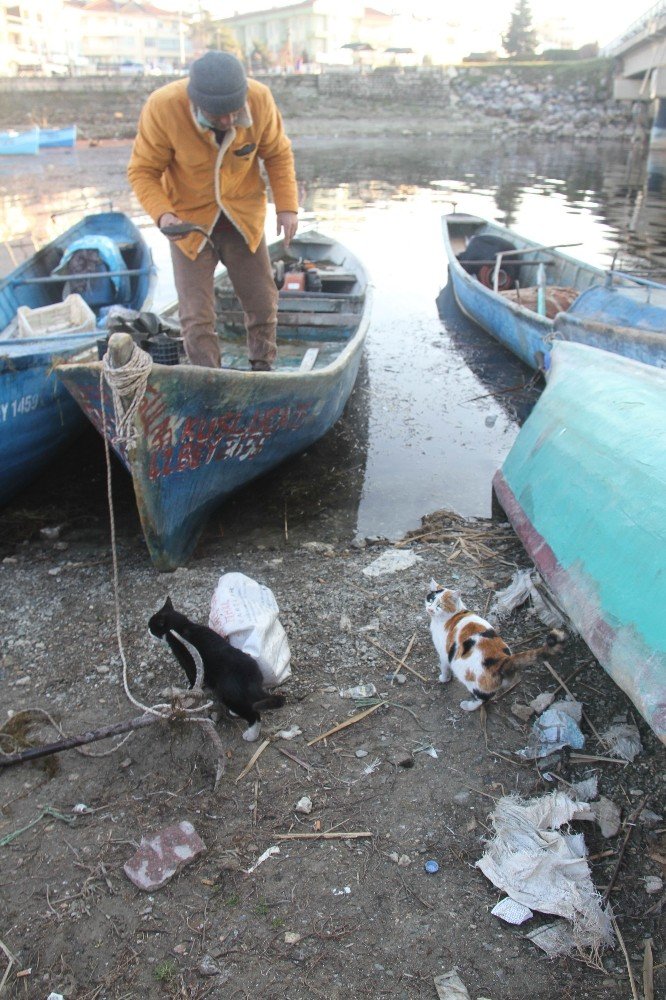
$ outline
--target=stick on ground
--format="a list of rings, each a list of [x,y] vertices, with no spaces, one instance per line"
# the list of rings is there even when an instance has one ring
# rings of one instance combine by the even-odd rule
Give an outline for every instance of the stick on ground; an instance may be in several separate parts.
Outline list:
[[[344,722],[339,724],[307,743],[309,747],[324,739],[360,721],[381,707],[386,705],[386,702],[382,701],[377,704],[354,716]]]
[[[153,715],[143,715],[133,719],[74,736],[52,743],[26,749],[22,751],[10,754],[0,754],[0,768],[47,756],[72,748],[101,740],[150,725],[160,720],[161,716]]]

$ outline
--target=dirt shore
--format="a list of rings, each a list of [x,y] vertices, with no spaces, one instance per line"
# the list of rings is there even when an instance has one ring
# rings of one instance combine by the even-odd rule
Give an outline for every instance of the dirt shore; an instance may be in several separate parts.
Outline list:
[[[250,757],[261,744],[245,744],[234,720],[220,721],[226,771],[215,791],[215,754],[200,725],[162,722],[137,732],[116,751],[97,758],[71,751],[4,770],[0,827],[2,924],[0,966],[10,997],[45,998],[52,992],[77,1000],[147,997],[434,998],[434,977],[456,966],[472,997],[538,999],[630,996],[627,967],[619,946],[597,959],[546,959],[522,933],[549,918],[539,915],[521,929],[504,924],[489,912],[501,896],[475,867],[490,829],[489,814],[499,796],[515,792],[531,798],[596,773],[600,792],[620,806],[624,825],[607,840],[592,823],[582,825],[595,884],[601,892],[613,881],[612,902],[635,976],[640,978],[646,940],[653,941],[656,997],[665,980],[659,926],[663,892],[648,894],[646,877],[664,875],[664,821],[630,822],[638,802],[657,815],[664,812],[663,750],[639,718],[643,750],[632,764],[593,760],[574,763],[565,752],[548,762],[549,782],[535,765],[514,755],[527,741],[529,725],[512,714],[512,705],[558,687],[544,663],[526,672],[517,690],[490,707],[487,718],[461,712],[458,682],[442,687],[422,605],[430,576],[449,581],[480,611],[527,559],[503,520],[466,522],[445,515],[430,517],[421,534],[402,547],[417,558],[409,569],[373,578],[362,573],[388,546],[343,547],[277,529],[249,539],[213,523],[190,566],[169,576],[156,574],[148,562],[127,490],[116,494],[122,636],[132,696],[145,705],[161,702],[163,688],[184,681],[167,649],[148,642],[146,621],[170,593],[176,607],[204,622],[219,574],[235,569],[273,588],[292,651],[293,676],[283,687],[286,707],[264,716],[267,747],[248,772]],[[2,539],[2,748],[5,752],[59,738],[56,722],[68,736],[138,715],[124,692],[116,636],[108,532],[99,510],[59,507],[57,478],[50,498],[4,520]],[[207,850],[162,888],[149,894],[134,887],[122,869],[143,837],[185,820],[191,822]],[[599,733],[617,713],[637,714],[580,642],[572,638],[556,665]],[[360,683],[375,683],[382,704],[373,713],[322,741],[317,737],[368,707],[341,698],[339,690]],[[524,608],[508,618],[502,634],[514,646],[531,645],[545,628]],[[586,723],[586,754],[607,757]],[[277,735],[294,724],[302,733],[289,742]],[[334,839],[280,837],[331,831]],[[303,795],[313,802],[310,815],[295,810]],[[270,846],[281,850],[246,874]],[[402,684],[390,679],[405,654]],[[436,875],[423,870],[429,858],[440,864]]]
[[[586,762],[563,752],[539,767],[515,755],[526,744],[531,726],[511,710],[545,691],[562,693],[545,663],[526,671],[515,691],[490,706],[486,717],[461,711],[461,685],[442,686],[422,603],[432,576],[459,589],[468,605],[482,613],[527,557],[503,517],[468,522],[442,512],[396,550],[414,553],[413,566],[381,577],[363,573],[391,545],[382,541],[355,546],[337,541],[333,519],[307,515],[281,472],[291,515],[287,524],[282,493],[267,498],[260,525],[247,525],[241,498],[212,521],[191,563],[170,576],[156,574],[146,555],[128,479],[116,468],[113,486],[120,592],[116,609],[107,518],[106,471],[94,432],[47,477],[4,511],[0,524],[1,581],[0,748],[5,754],[61,737],[102,727],[140,714],[125,692],[115,624],[118,610],[130,692],[143,705],[162,702],[164,688],[184,682],[173,656],[149,640],[146,621],[169,594],[177,608],[205,623],[216,583],[222,572],[239,571],[273,589],[292,652],[292,677],[283,687],[286,707],[266,714],[259,744],[244,743],[238,723],[225,717],[218,726],[226,770],[215,790],[216,754],[201,725],[161,722],[136,732],[114,752],[95,757],[72,750],[2,770],[0,823],[0,991],[15,999],[44,1000],[53,992],[71,1000],[226,997],[432,1000],[435,977],[456,966],[472,1000],[625,1000],[634,993],[626,961],[640,985],[647,941],[653,952],[655,998],[666,986],[661,918],[664,888],[653,891],[666,866],[666,794],[662,747],[581,640],[572,636],[554,667],[585,708]],[[524,935],[551,918],[538,915],[520,928],[503,923],[489,912],[501,895],[474,865],[483,853],[496,799],[514,792],[531,799],[594,774],[601,794],[619,805],[622,825],[608,838],[593,823],[572,825],[584,835],[594,882],[601,895],[607,887],[628,958],[619,946],[600,955],[548,959]],[[183,820],[191,823],[207,849],[165,885],[149,894],[136,888],[123,869],[142,839]],[[637,722],[644,749],[630,765],[611,760],[597,738],[619,713]],[[515,650],[536,644],[546,630],[525,606],[506,618],[501,633]],[[329,496],[335,496],[334,466],[351,455],[352,439],[341,438],[339,457],[322,447],[319,468]],[[378,706],[343,699],[339,690],[364,682],[376,685]],[[321,134],[321,120],[304,116],[288,124],[293,137]],[[358,132],[359,118],[338,116],[326,122],[330,135]],[[104,141],[99,153],[107,187],[124,187],[124,172],[104,164]],[[318,737],[370,707],[376,710],[323,740]],[[396,121],[377,118],[366,126],[390,135]],[[289,742],[277,735],[294,724],[302,732]],[[313,802],[310,814],[295,810],[304,795]],[[281,849],[247,874],[270,847]],[[113,748],[99,742],[87,749],[94,755]],[[265,738],[270,741],[252,767],[246,769]],[[403,656],[403,684],[392,678]],[[426,873],[425,861],[437,860],[439,872]],[[421,122],[403,121],[399,129],[421,128]]]

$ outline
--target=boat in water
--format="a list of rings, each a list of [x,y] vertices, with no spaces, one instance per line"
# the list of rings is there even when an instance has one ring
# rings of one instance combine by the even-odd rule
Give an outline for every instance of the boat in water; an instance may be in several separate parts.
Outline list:
[[[547,369],[553,344],[556,340],[569,340],[594,346],[651,365],[666,369],[666,285],[614,270],[604,271],[566,254],[560,247],[544,246],[520,236],[516,232],[473,215],[451,213],[442,217],[443,238],[449,266],[449,279],[459,306],[465,314],[533,369]]]
[[[55,374],[56,364],[94,345],[113,306],[138,310],[149,308],[156,278],[151,253],[138,228],[121,212],[105,212],[86,216],[0,280],[0,504],[5,504],[43,470],[85,425],[85,418]],[[93,268],[88,274],[81,267]],[[99,254],[103,249],[106,261]]]
[[[39,151],[40,128],[35,127],[26,131],[10,130],[0,131],[0,155],[36,155]]]
[[[269,247],[280,291],[278,313],[278,358],[273,372],[248,371],[243,314],[224,269],[214,279],[223,368],[215,369],[187,364],[178,338],[178,303],[161,313],[162,332],[144,341],[128,333],[113,333],[104,362],[93,358],[58,366],[58,375],[91,421],[109,439],[131,475],[145,539],[153,564],[160,570],[172,570],[189,560],[210,514],[235,491],[320,439],[340,417],[356,381],[369,319],[371,294],[364,266],[346,247],[324,234],[310,230],[297,235],[287,252],[280,240]],[[114,389],[114,371],[121,373],[130,365],[145,372],[138,399],[119,401]],[[100,394],[100,376],[103,366],[108,382]]]
[[[59,147],[70,148],[75,147],[77,136],[77,126],[73,124],[69,126],[40,128],[39,133],[39,149]]]

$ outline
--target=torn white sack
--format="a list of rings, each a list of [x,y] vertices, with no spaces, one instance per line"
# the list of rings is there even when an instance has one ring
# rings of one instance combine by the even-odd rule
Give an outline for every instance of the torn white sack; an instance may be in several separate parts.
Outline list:
[[[208,626],[229,640],[234,647],[241,649],[258,661],[266,686],[275,686],[285,681],[290,675],[290,650],[286,634],[278,618],[279,608],[271,590],[241,573],[226,573],[220,577],[212,599]]]
[[[601,909],[601,899],[592,882],[582,834],[564,834],[558,829],[579,815],[583,818],[590,813],[590,804],[572,800],[565,792],[556,791],[551,794],[527,801],[515,796],[502,797],[491,815],[494,833],[485,853],[476,864],[492,883],[516,901],[533,910],[565,917],[572,924],[573,940],[579,948],[597,949],[610,944],[614,941],[609,912]]]

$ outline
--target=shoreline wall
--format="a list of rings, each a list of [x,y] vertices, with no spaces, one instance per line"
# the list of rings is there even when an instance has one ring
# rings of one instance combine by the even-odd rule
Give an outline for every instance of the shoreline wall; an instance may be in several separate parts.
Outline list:
[[[394,123],[402,119],[426,122],[437,131],[485,128],[505,133],[604,140],[634,138],[642,115],[628,102],[620,102],[612,98],[612,65],[607,59],[579,63],[512,65],[480,65],[397,71],[385,68],[371,73],[349,72],[257,76],[272,90],[286,120],[317,119],[324,134],[327,119],[349,119],[351,131],[354,121],[388,115]],[[20,128],[35,124],[56,126],[76,122],[84,139],[132,138],[140,110],[148,94],[174,77],[102,75],[66,78],[0,78],[0,128]]]

